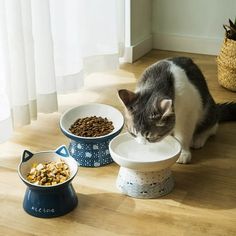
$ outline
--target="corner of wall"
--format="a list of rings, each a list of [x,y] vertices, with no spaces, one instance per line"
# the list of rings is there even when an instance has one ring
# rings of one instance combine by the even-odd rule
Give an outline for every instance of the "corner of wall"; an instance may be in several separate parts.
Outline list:
[[[153,39],[152,35],[149,35],[148,37],[134,45],[128,46],[125,47],[124,56],[124,61],[131,63],[132,63],[141,57],[146,54],[153,49],[153,45],[152,43]]]
[[[153,47],[152,41],[151,22],[151,17],[152,1],[142,0],[126,0],[125,3],[125,45],[124,56],[123,61],[127,62],[132,63],[150,51]]]
[[[167,50],[183,52],[197,53],[211,55],[218,55],[220,51],[221,46],[223,42],[223,39],[206,37],[196,37],[191,36],[181,35],[162,33],[154,33],[153,36],[153,48],[156,49]]]

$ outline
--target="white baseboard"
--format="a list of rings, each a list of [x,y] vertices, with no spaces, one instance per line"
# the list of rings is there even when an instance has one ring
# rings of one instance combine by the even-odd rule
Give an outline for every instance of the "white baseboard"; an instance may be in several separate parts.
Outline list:
[[[124,58],[122,59],[126,62],[132,63],[147,53],[153,49],[152,36],[152,35],[150,36],[136,44],[132,46],[125,47]]]
[[[195,37],[179,35],[170,34],[158,33],[154,33],[153,36],[153,48],[156,49],[175,51],[180,51],[185,52],[196,53],[212,55],[218,55],[223,42],[223,38],[221,39],[217,38]]]

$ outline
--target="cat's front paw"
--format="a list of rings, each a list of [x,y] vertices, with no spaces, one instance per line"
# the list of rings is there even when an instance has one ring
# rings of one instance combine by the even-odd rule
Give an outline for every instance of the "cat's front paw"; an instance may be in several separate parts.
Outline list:
[[[193,142],[192,140],[191,147],[191,148],[195,149],[199,149],[203,147],[205,144],[206,140],[205,139],[197,138],[196,140],[195,138]]]
[[[191,153],[190,151],[182,150],[179,158],[176,162],[180,164],[186,164],[191,162]]]

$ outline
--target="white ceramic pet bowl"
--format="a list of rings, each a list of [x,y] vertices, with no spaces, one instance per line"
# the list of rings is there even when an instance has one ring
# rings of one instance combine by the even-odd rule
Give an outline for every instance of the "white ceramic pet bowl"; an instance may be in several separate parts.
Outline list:
[[[120,167],[120,168],[117,180],[117,187],[123,193],[133,197],[142,198],[154,198],[159,197],[168,193],[174,188],[174,180],[170,168],[177,160],[181,151],[181,145],[174,137],[168,136],[159,142],[155,143],[140,144],[127,132],[116,137],[110,142],[109,147],[110,152],[113,159]]]
[[[124,119],[122,113],[114,107],[105,104],[91,103],[89,104],[81,105],[68,110],[61,116],[60,122],[60,126],[62,133],[70,139],[69,150],[71,156],[78,162],[80,166],[89,167],[99,167],[114,162],[110,155],[109,148],[109,142],[116,136],[120,133],[123,127],[124,123]],[[108,120],[113,122],[114,130],[110,133],[106,135],[97,137],[85,137],[79,136],[72,134],[69,130],[70,126],[79,118],[91,117],[89,116],[100,116],[104,118],[106,117]]]

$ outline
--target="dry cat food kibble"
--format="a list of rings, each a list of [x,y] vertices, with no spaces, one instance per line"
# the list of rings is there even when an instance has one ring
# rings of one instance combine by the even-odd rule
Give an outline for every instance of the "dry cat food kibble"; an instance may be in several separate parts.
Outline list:
[[[80,118],[73,123],[69,129],[74,135],[85,137],[97,137],[102,136],[108,134],[112,132],[114,128],[112,121],[110,121],[106,118],[99,117],[95,116],[91,116],[91,117]]]
[[[35,164],[34,163],[27,177],[27,180],[31,183],[39,185],[48,186],[59,184],[65,182],[70,177],[70,173],[69,166],[62,160],[54,162],[49,162],[42,164],[43,163]]]

